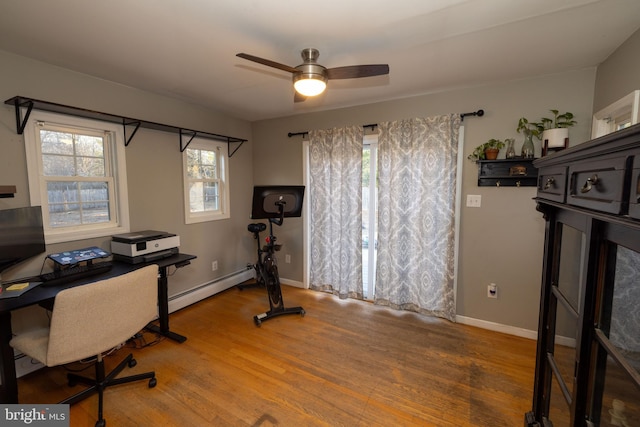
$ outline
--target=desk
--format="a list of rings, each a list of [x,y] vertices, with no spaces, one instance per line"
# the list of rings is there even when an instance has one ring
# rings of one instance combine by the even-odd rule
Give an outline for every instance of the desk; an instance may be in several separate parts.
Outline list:
[[[9,344],[12,337],[11,316],[11,311],[28,306],[35,305],[55,297],[61,290],[106,279],[127,273],[150,264],[157,264],[159,268],[158,287],[158,306],[159,326],[148,324],[147,328],[181,343],[187,338],[169,330],[168,295],[168,278],[167,271],[170,266],[177,266],[184,265],[197,256],[179,253],[168,257],[147,263],[143,263],[134,265],[114,260],[112,269],[106,273],[69,282],[61,285],[45,287],[39,286],[30,290],[18,297],[0,300],[0,403],[18,403],[18,391],[13,349]]]

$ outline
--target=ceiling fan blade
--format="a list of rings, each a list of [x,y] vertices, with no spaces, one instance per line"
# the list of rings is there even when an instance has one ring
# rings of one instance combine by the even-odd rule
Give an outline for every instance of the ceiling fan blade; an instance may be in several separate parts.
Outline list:
[[[372,64],[370,65],[360,65],[339,67],[327,69],[327,73],[328,79],[344,79],[368,77],[389,74],[389,68],[388,64]]]
[[[285,71],[293,73],[300,72],[296,68],[283,64],[251,55],[243,53],[239,53],[235,56],[258,63]]]
[[[303,95],[296,91],[295,90],[294,97],[294,102],[296,103],[300,102],[304,102],[307,98],[307,97]]]

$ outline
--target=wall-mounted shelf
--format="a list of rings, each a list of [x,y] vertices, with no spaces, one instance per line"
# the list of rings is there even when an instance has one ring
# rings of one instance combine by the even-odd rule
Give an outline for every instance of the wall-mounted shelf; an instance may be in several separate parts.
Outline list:
[[[478,186],[513,187],[537,186],[537,177],[538,171],[532,164],[534,159],[516,158],[512,159],[486,160],[478,160]]]
[[[129,144],[140,127],[144,128],[179,134],[180,152],[185,150],[195,137],[227,142],[229,158],[240,148],[240,146],[248,140],[213,133],[200,131],[136,119],[75,107],[24,97],[16,96],[5,101],[5,104],[15,106],[17,134],[22,134],[32,110],[34,109],[92,119],[113,123],[122,124],[124,133],[125,147]],[[231,143],[239,144],[231,151]],[[24,118],[22,115],[23,109],[25,109]]]
[[[0,198],[13,198],[16,192],[16,186],[12,185],[0,185]]]

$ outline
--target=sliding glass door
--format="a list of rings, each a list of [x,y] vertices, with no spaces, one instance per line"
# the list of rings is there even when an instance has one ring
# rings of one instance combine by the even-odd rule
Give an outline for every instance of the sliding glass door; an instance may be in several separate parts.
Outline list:
[[[378,244],[377,237],[377,141],[377,135],[366,135],[364,139],[362,170],[362,234],[363,298],[373,301],[375,293],[375,279],[376,253]]]

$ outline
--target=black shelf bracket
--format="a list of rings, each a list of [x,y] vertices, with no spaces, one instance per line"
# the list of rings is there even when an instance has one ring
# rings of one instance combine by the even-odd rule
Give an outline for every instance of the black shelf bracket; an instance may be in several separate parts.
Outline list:
[[[125,147],[128,147],[129,144],[141,125],[141,121],[127,121],[127,119],[123,118],[122,122],[123,126],[123,130],[125,143]],[[128,138],[127,135],[127,126],[135,126],[130,136]]]
[[[232,138],[228,138],[227,141],[228,153],[228,157],[231,158],[235,153],[242,145],[246,140]],[[234,149],[234,150],[230,152],[231,143],[240,143]]]
[[[18,96],[5,100],[5,104],[14,106],[16,117],[16,130],[19,135],[23,134],[26,124],[33,109],[97,120],[118,124],[122,124],[125,143],[125,147],[129,145],[139,129],[144,128],[179,134],[180,152],[185,150],[195,137],[219,141],[227,143],[228,157],[231,158],[240,147],[247,140],[208,132],[185,129],[179,127],[119,116],[70,106]],[[232,152],[231,143],[240,143]],[[131,134],[127,136],[128,130],[133,127]],[[189,137],[185,145],[183,137]],[[23,118],[22,109],[27,109]]]
[[[12,100],[15,107],[16,123],[17,132],[19,135],[23,135],[26,124],[32,111],[34,107],[34,101],[28,100],[22,101],[18,96],[7,101],[8,104]],[[22,108],[27,108],[24,118],[22,118]]]
[[[188,131],[184,129],[180,129],[179,131],[180,137],[180,152],[184,152],[184,151],[189,145],[196,136],[198,132],[192,131]],[[186,137],[190,136],[185,133],[189,132],[191,135],[187,142],[183,145],[184,138],[182,137]]]

